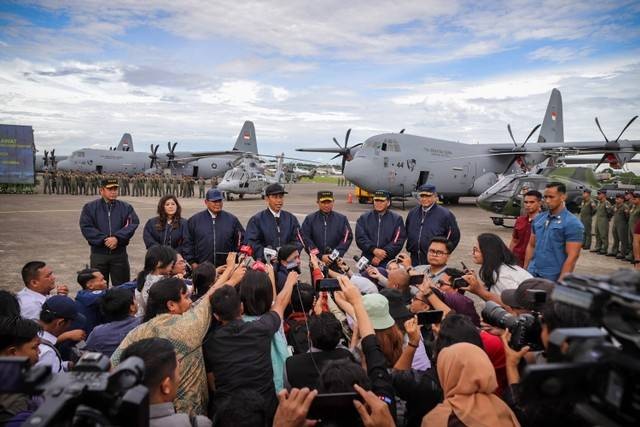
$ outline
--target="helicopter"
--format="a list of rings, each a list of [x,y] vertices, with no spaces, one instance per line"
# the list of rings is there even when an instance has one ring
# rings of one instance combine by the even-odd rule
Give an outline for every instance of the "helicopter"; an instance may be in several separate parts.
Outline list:
[[[246,155],[236,161],[233,168],[227,171],[216,188],[224,192],[227,201],[233,200],[233,194],[238,194],[239,198],[243,199],[246,194],[262,194],[265,187],[274,183],[282,183],[284,179],[283,164],[284,153],[277,157],[277,167],[274,177],[268,176],[265,172],[265,168],[257,157],[252,155]]]
[[[583,193],[587,189],[594,194],[601,186],[592,168],[588,167],[564,167],[546,166],[534,172],[522,172],[503,176],[500,180],[477,197],[476,204],[481,208],[500,216],[491,216],[494,225],[509,227],[505,224],[505,220],[513,220],[522,213],[524,195],[527,191],[536,190],[542,193],[548,183],[553,182],[561,182],[565,184],[567,191],[566,205],[569,212],[578,213]]]

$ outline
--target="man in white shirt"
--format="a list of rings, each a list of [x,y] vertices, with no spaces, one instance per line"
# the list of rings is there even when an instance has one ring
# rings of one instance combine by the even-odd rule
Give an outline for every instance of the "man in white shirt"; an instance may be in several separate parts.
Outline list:
[[[41,261],[31,261],[23,266],[21,273],[25,288],[20,291],[16,295],[20,304],[21,316],[28,319],[39,319],[41,307],[48,297],[51,292],[56,288],[55,277],[51,268]],[[59,285],[56,292],[60,295],[68,295],[68,288],[64,285]]]
[[[39,360],[36,365],[49,365],[53,374],[69,370],[68,362],[62,360],[62,358],[58,350],[55,346],[58,341],[58,338],[70,328],[73,321],[82,319],[75,301],[66,296],[57,295],[49,298],[44,302],[40,315],[40,323],[42,327],[42,331],[40,334],[40,343],[39,347],[40,355]]]

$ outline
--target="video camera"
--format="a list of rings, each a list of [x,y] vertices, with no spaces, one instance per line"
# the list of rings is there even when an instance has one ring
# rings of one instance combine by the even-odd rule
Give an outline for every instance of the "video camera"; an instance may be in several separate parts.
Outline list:
[[[29,368],[29,363],[27,357],[0,358],[0,393],[25,393],[31,395],[43,395],[44,403],[30,416],[24,425],[35,426],[118,425],[125,426],[149,425],[149,400],[148,389],[142,383],[144,372],[144,363],[139,357],[128,357],[109,374],[110,359],[100,353],[85,353],[79,360],[73,371],[52,375],[50,366],[38,366]]]
[[[559,306],[567,305],[569,310],[577,310],[588,315],[598,327],[578,328],[557,328],[550,334],[547,352],[549,363],[530,365],[525,368],[520,385],[521,400],[531,403],[549,402],[552,406],[567,402],[573,409],[573,415],[585,421],[585,425],[601,425],[612,426],[637,425],[640,415],[640,313],[640,273],[629,270],[620,270],[610,276],[590,276],[570,275],[564,278],[554,290],[551,299]]]

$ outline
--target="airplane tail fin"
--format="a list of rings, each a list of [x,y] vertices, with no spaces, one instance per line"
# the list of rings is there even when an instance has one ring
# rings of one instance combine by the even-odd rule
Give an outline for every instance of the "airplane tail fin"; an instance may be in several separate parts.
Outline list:
[[[132,139],[131,135],[128,133],[124,133],[116,149],[118,151],[129,151],[133,152],[134,150]]]
[[[281,154],[281,155],[277,157],[277,167],[276,171],[275,176],[274,176],[277,183],[282,183],[284,180],[284,172],[283,167],[284,153]]]
[[[254,123],[246,120],[239,134],[233,149],[235,151],[241,151],[248,152],[256,154],[258,153],[256,136],[255,131]]]
[[[558,89],[553,88],[545,114],[542,126],[539,133],[538,143],[551,142],[564,142],[563,125],[563,113],[561,93]]]

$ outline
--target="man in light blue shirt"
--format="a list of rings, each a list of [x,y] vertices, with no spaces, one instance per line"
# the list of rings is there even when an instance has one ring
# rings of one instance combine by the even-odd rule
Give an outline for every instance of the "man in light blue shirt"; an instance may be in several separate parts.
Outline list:
[[[535,277],[540,277],[554,281],[561,279],[565,274],[573,272],[580,253],[584,231],[584,227],[578,218],[567,210],[565,205],[566,195],[566,186],[558,182],[551,182],[545,187],[544,198],[548,210],[539,214],[532,223],[532,234],[527,248],[524,267]]]

